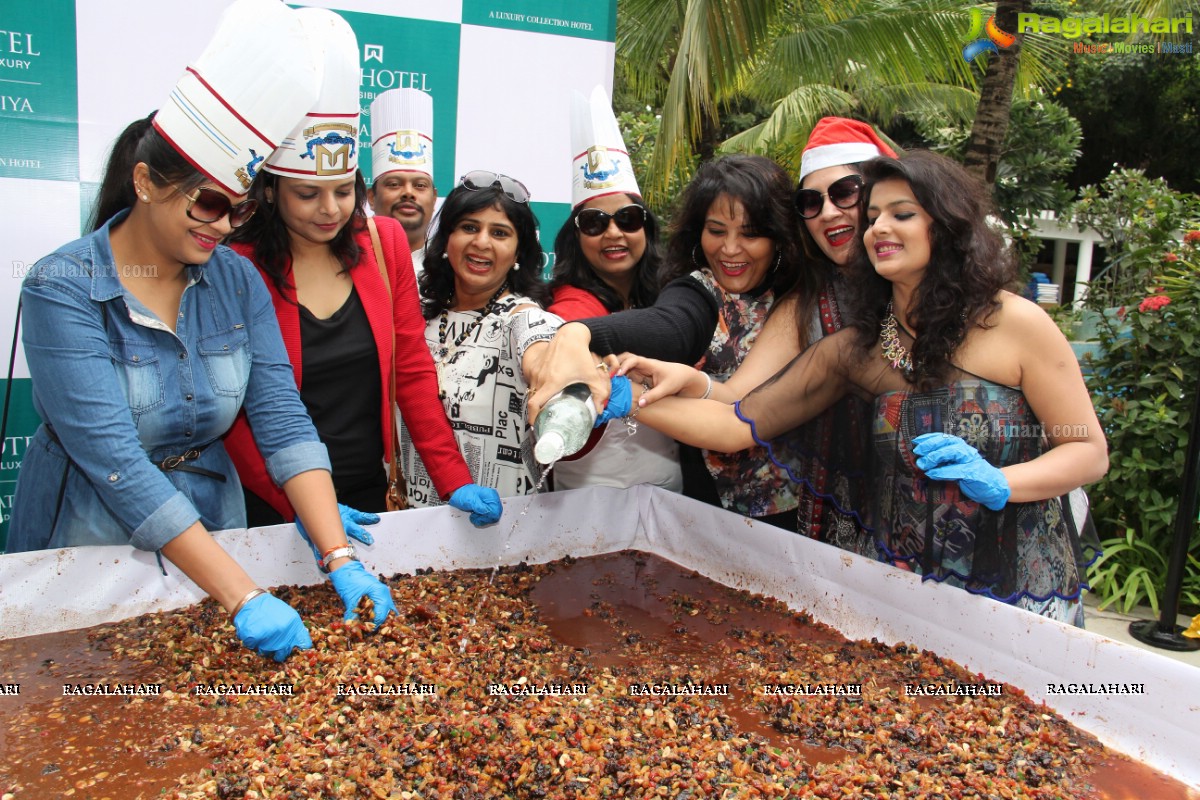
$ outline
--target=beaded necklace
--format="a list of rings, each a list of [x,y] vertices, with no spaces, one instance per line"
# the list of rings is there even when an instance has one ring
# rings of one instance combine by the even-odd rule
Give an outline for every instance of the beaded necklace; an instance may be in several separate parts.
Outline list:
[[[913,368],[911,354],[901,343],[898,335],[899,323],[893,312],[893,304],[889,301],[886,315],[881,326],[880,341],[883,358],[888,361],[892,368],[901,370],[906,380],[912,380]]]
[[[498,301],[508,290],[508,285],[506,280],[488,301],[479,316],[458,335],[451,345],[447,346],[446,341],[449,309],[444,309],[440,316],[438,337],[439,341],[439,350],[435,359],[440,363],[444,363],[450,354],[459,347],[474,330],[479,327],[483,320],[496,311]]]

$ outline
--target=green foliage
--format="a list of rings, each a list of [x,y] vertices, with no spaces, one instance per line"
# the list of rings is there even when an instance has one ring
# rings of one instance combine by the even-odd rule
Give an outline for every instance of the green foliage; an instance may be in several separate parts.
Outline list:
[[[1071,213],[1079,227],[1092,227],[1100,234],[1105,251],[1105,266],[1093,276],[1085,303],[1089,308],[1100,309],[1119,305],[1151,285],[1163,253],[1171,249],[1179,231],[1191,227],[1200,214],[1200,200],[1193,195],[1176,192],[1161,178],[1148,178],[1143,170],[1119,168],[1113,170],[1100,186],[1084,186]]]
[[[1033,235],[1033,221],[1042,210],[1049,210],[1061,215],[1067,212],[1073,199],[1073,193],[1064,180],[1070,173],[1080,153],[1081,131],[1079,124],[1064,107],[1035,93],[1031,98],[1016,97],[1012,102],[1010,124],[1001,152],[994,197],[998,211],[1008,226],[1024,265],[1032,264],[1043,242]],[[912,111],[908,116],[929,147],[962,162],[971,131],[971,121],[954,122],[937,110]]]
[[[661,127],[661,116],[648,106],[624,110],[614,104],[623,139],[629,152],[635,175],[640,181],[647,173]],[[647,204],[651,210],[664,224],[671,216],[676,200],[696,167],[696,159],[692,157],[682,162],[669,181],[666,190]]]
[[[1100,354],[1093,358],[1088,382],[1109,446],[1110,468],[1105,477],[1088,490],[1106,554],[1091,569],[1090,578],[1104,605],[1119,603],[1127,609],[1144,600],[1157,610],[1182,490],[1185,452],[1192,421],[1190,417],[1200,369],[1200,234],[1188,233],[1187,241],[1168,252],[1178,260],[1159,260],[1147,287],[1132,295],[1120,313],[1104,316],[1100,329]],[[1200,606],[1200,563],[1193,558],[1184,586],[1184,602]],[[1193,536],[1191,551],[1200,550],[1200,535]]]

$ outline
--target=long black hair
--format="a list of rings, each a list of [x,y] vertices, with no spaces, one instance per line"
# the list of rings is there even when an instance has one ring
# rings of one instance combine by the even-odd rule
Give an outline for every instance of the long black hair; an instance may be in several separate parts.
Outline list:
[[[102,180],[94,211],[89,222],[89,230],[97,230],[120,211],[133,207],[138,202],[133,181],[133,169],[141,161],[149,166],[149,180],[159,187],[173,185],[186,193],[210,180],[190,163],[152,127],[155,111],[147,116],[130,123],[119,136],[112,147]]]
[[[552,290],[565,286],[580,288],[595,295],[610,313],[625,309],[624,302],[616,290],[607,284],[585,256],[580,244],[580,233],[574,221],[584,207],[582,203],[576,207],[560,229],[555,240],[555,264],[550,285]],[[634,268],[634,280],[629,293],[630,308],[643,308],[652,306],[658,295],[662,257],[657,219],[636,195],[625,193],[630,202],[644,208],[646,216],[644,230],[646,245],[642,256]]]
[[[249,191],[249,198],[258,201],[258,210],[245,224],[233,231],[229,240],[253,245],[253,261],[266,273],[278,293],[291,302],[294,287],[286,279],[286,269],[291,251],[291,243],[288,227],[274,205],[279,202],[279,176],[264,170],[258,172]],[[360,171],[355,171],[355,201],[352,216],[328,245],[346,273],[360,262],[361,250],[355,238],[356,234],[365,229],[367,219],[364,210],[367,193],[365,182]],[[268,202],[268,193],[274,194],[274,202]]]
[[[731,154],[703,164],[683,192],[668,246],[668,266],[662,278],[663,285],[696,269],[695,252],[699,245],[710,206],[722,195],[740,201],[755,233],[772,240],[779,255],[766,280],[778,297],[796,285],[798,279],[810,281],[810,271],[803,268],[803,257],[797,240],[795,215],[792,209],[793,182],[787,172],[773,160],[759,155]],[[813,288],[804,291],[815,291],[821,284],[812,278]]]
[[[448,238],[463,217],[489,207],[494,208],[504,213],[516,232],[517,240],[516,262],[522,268],[510,270],[507,279],[513,293],[528,297],[545,308],[550,299],[550,289],[541,277],[544,259],[543,249],[538,239],[538,221],[528,203],[517,202],[508,197],[498,185],[472,190],[460,184],[450,192],[437,215],[436,232],[427,242],[423,271],[418,282],[422,299],[422,311],[426,319],[433,319],[453,304],[455,284],[453,268],[445,257]]]
[[[914,297],[915,307],[907,312],[907,320],[916,336],[912,351],[914,383],[923,390],[939,384],[950,374],[954,352],[962,343],[970,326],[986,326],[989,317],[1001,307],[996,294],[1010,285],[1016,276],[1016,260],[1001,236],[988,225],[987,218],[994,208],[982,184],[954,160],[925,150],[912,150],[902,158],[879,157],[863,163],[865,209],[876,184],[889,180],[907,181],[918,203],[930,217],[930,259]],[[862,244],[865,224],[857,237],[860,245],[849,266],[858,344],[866,350],[878,341],[885,311],[892,294],[891,282],[876,273]]]

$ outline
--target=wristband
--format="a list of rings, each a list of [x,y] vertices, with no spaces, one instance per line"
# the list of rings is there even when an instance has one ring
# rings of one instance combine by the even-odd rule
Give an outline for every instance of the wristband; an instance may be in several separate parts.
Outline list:
[[[346,557],[352,560],[357,560],[355,548],[350,544],[346,544],[334,548],[326,552],[318,562],[319,569],[324,573],[328,574],[330,571],[328,563],[339,558]]]
[[[709,399],[713,390],[713,381],[711,376],[707,373],[702,373],[705,377],[707,381],[706,389],[699,399],[704,400]]]
[[[235,618],[245,605],[256,597],[268,593],[264,589],[256,587],[245,595],[236,605],[230,613],[230,619]]]

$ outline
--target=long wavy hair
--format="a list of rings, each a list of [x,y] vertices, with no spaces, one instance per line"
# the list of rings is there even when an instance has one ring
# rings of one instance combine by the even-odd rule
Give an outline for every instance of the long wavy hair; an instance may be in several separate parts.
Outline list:
[[[1016,260],[1001,236],[986,221],[993,208],[990,198],[982,184],[951,159],[928,151],[911,150],[901,160],[883,156],[863,163],[864,209],[868,206],[873,188],[883,180],[906,180],[919,204],[930,216],[930,260],[914,297],[914,307],[908,311],[907,320],[916,337],[911,354],[914,372],[913,382],[923,391],[944,382],[951,373],[953,356],[971,326],[987,327],[989,318],[1001,307],[997,293],[1011,285],[1016,276]],[[868,350],[879,340],[881,323],[892,294],[892,283],[876,273],[862,244],[866,225],[858,236],[859,247],[849,266],[855,329],[859,346]]]
[[[194,167],[152,127],[155,111],[147,116],[130,123],[115,141],[108,160],[89,227],[94,232],[120,211],[133,207],[137,200],[133,179],[133,169],[141,161],[150,167],[149,180],[159,187],[174,186],[186,193],[208,182],[209,178]]]
[[[754,231],[772,241],[778,253],[778,260],[768,273],[764,283],[780,296],[803,281],[805,294],[819,290],[820,282],[811,270],[803,269],[803,257],[797,238],[795,214],[792,209],[793,182],[787,172],[771,159],[759,155],[730,154],[702,164],[682,194],[668,244],[668,267],[663,271],[662,286],[697,269],[696,257],[708,212],[717,198],[723,195],[740,201]]]
[[[437,215],[436,232],[427,242],[423,271],[418,283],[422,299],[422,313],[428,321],[454,304],[454,271],[445,255],[448,239],[461,219],[469,214],[491,207],[503,212],[513,226],[517,236],[516,262],[522,268],[510,270],[507,279],[513,293],[528,297],[544,307],[550,300],[550,289],[541,276],[545,254],[538,238],[538,221],[528,203],[518,203],[507,196],[498,185],[475,190],[459,185],[449,193]]]
[[[230,241],[250,244],[253,248],[253,260],[267,275],[280,296],[293,303],[294,287],[286,278],[286,271],[291,252],[291,243],[288,228],[276,206],[279,201],[279,176],[261,169],[256,176],[247,194],[259,204],[256,213],[242,226],[233,230]],[[329,244],[334,255],[342,266],[342,273],[348,272],[360,262],[361,250],[354,236],[365,228],[367,219],[364,210],[366,199],[366,186],[360,170],[355,172],[355,203],[351,217]],[[274,202],[268,202],[268,190],[274,194]]]
[[[550,284],[551,290],[570,285],[585,290],[595,295],[609,312],[622,311],[625,307],[619,293],[608,285],[587,259],[580,245],[581,234],[574,222],[584,205],[576,207],[560,229],[554,243],[556,260]],[[646,214],[644,230],[646,245],[643,255],[634,268],[634,280],[628,300],[631,308],[643,308],[651,306],[657,298],[662,260],[658,220],[637,195],[625,193],[631,203],[644,207]]]

